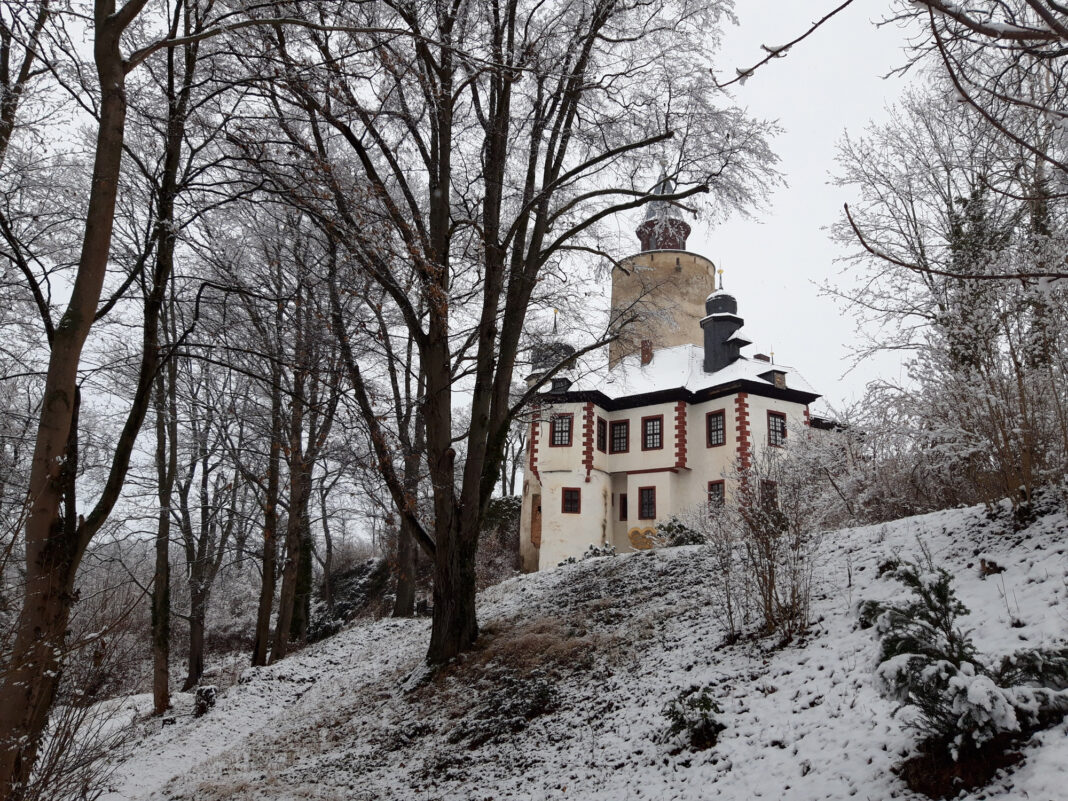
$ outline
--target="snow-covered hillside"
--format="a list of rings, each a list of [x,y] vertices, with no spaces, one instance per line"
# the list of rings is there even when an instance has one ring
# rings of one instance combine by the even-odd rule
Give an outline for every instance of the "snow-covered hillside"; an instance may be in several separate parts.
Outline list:
[[[181,716],[173,726],[146,721],[144,736],[117,767],[106,799],[460,799],[798,799],[878,799],[915,797],[891,771],[916,741],[873,686],[873,631],[857,628],[853,606],[860,598],[892,599],[901,586],[875,574],[887,557],[917,558],[922,542],[938,564],[956,573],[958,596],[972,611],[964,621],[981,652],[995,656],[1015,649],[1060,643],[1068,633],[1068,519],[1052,513],[1016,535],[974,509],[945,512],[826,535],[812,616],[818,621],[807,640],[780,647],[766,640],[745,640],[727,647],[707,586],[710,557],[700,548],[681,548],[590,560],[544,574],[516,578],[482,593],[479,612],[485,632],[481,649],[429,682],[420,682],[428,622],[390,620],[361,624],[268,668],[247,671],[203,719]],[[1068,788],[1068,728],[1063,724],[1035,736],[1024,749],[1025,760],[991,787],[966,797],[1055,801]],[[726,725],[715,748],[693,753],[665,737],[664,704],[683,688],[712,684]],[[1006,571],[983,579],[979,559],[996,560]]]

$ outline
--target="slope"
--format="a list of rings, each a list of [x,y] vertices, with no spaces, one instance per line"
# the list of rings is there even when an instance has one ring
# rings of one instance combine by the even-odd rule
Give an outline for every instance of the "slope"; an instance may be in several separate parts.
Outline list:
[[[682,548],[595,559],[500,584],[479,596],[484,633],[479,650],[432,678],[420,666],[429,630],[426,621],[382,621],[357,625],[272,667],[247,671],[208,715],[162,728],[147,721],[140,742],[118,763],[107,799],[480,799],[820,799],[913,798],[890,769],[912,750],[914,738],[873,686],[873,633],[857,629],[853,607],[859,598],[891,599],[900,585],[877,577],[877,566],[891,556],[916,557],[921,546],[957,577],[958,596],[973,610],[966,620],[981,651],[993,655],[1063,641],[1068,630],[1068,567],[1065,514],[1051,510],[1023,532],[1010,533],[1005,514],[991,521],[980,509],[955,510],[825,535],[818,571],[813,630],[805,640],[780,647],[770,640],[744,639],[728,647],[711,591],[712,557],[702,548]],[[1019,766],[970,798],[1057,800],[1068,783],[1068,728],[1062,725],[1033,737]],[[665,736],[664,702],[692,685],[711,686],[727,726],[714,749],[692,753]],[[980,557],[1000,563],[1005,572],[985,579],[979,573]]]

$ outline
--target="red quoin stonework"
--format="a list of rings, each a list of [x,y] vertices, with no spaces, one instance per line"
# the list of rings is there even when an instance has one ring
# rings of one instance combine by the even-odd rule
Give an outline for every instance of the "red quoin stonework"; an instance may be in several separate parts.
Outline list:
[[[749,423],[749,415],[747,397],[748,393],[740,392],[735,399],[735,405],[737,452],[739,467],[744,471],[751,467],[751,431]]]
[[[536,408],[532,410],[532,424],[529,449],[529,459],[531,472],[540,483],[540,476],[537,464],[538,436],[540,428],[540,417],[539,410]]]
[[[807,405],[804,410],[804,426],[810,426],[810,411]]]
[[[594,407],[592,402],[588,402],[584,405],[583,414],[583,464],[586,470],[585,482],[590,482],[590,478],[593,467],[594,439],[595,422]]]
[[[683,401],[678,401],[676,405],[675,414],[675,424],[676,458],[675,467],[679,469],[683,469],[687,467],[687,404]]]

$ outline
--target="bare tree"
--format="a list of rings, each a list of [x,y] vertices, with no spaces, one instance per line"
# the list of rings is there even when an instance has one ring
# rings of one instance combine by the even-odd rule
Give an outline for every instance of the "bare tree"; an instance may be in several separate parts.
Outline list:
[[[428,659],[442,663],[473,644],[478,632],[474,606],[474,555],[483,516],[498,478],[509,426],[519,406],[510,392],[524,327],[539,281],[559,271],[563,257],[602,252],[595,237],[599,222],[647,203],[661,156],[670,161],[680,189],[667,200],[681,202],[710,191],[721,208],[743,208],[760,195],[774,161],[763,140],[766,128],[735,109],[714,106],[707,68],[706,36],[727,10],[723,4],[597,2],[586,5],[552,3],[532,8],[479,0],[446,5],[399,2],[337,8],[338,16],[366,29],[371,14],[378,25],[409,34],[351,36],[304,29],[306,36],[275,35],[257,72],[280,78],[264,88],[264,103],[275,110],[289,152],[304,155],[297,169],[284,168],[273,150],[270,180],[302,208],[325,222],[342,253],[385,292],[414,338],[424,376],[427,461],[433,489],[433,529],[426,530],[388,457],[388,437],[379,424],[380,409],[350,348],[340,302],[342,287],[333,275],[333,317],[348,372],[397,510],[435,559],[434,622]],[[458,437],[453,428],[454,395],[470,392],[470,424]],[[418,291],[408,294],[391,269],[402,258],[415,270]],[[290,3],[290,14],[322,14],[323,4]],[[305,68],[312,52],[327,69],[315,74]],[[412,299],[426,298],[424,318]]]

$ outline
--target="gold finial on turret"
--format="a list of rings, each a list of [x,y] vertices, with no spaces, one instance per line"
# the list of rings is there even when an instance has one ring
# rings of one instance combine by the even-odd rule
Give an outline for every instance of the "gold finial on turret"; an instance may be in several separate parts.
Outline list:
[[[718,288],[721,292],[723,289],[723,277],[724,269],[719,267],[718,271],[719,278],[719,286]]]

